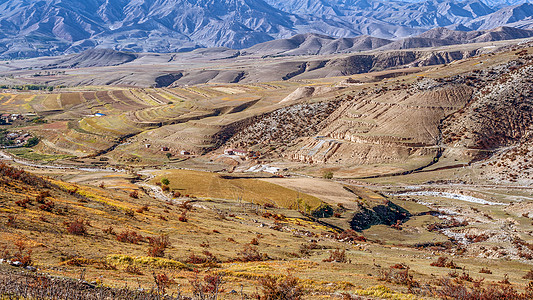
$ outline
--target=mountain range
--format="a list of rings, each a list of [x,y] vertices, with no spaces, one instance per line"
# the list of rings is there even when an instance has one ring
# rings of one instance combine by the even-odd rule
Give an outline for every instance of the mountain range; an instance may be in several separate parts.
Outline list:
[[[431,29],[441,27],[462,31],[487,30],[503,26],[522,28],[533,28],[533,4],[514,1],[446,0],[408,1],[349,0],[211,0],[0,0],[0,58],[7,59],[76,53],[93,48],[104,48],[134,52],[181,52],[203,47],[227,47],[235,49],[243,49],[265,42],[280,39],[286,39],[298,34],[312,33],[341,38],[352,38],[364,35],[372,36],[378,45],[381,39],[399,39],[418,35]]]

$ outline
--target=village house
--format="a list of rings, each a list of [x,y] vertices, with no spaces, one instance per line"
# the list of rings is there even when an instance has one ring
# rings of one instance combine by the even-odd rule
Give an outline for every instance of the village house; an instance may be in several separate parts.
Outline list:
[[[244,150],[236,149],[226,149],[224,152],[224,154],[229,155],[235,155],[243,157],[246,157],[248,154],[248,152]]]
[[[5,113],[7,114],[2,114],[0,115],[0,119],[4,121],[5,123],[9,123],[17,120],[22,119],[25,117],[19,114],[9,114]]]

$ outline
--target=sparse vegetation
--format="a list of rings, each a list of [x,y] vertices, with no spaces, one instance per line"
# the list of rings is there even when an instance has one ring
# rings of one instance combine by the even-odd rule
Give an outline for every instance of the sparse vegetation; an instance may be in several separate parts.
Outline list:
[[[485,55],[439,67],[414,67],[324,80],[302,79],[336,65],[359,66],[364,55],[340,57],[334,62],[310,62],[301,78],[280,82],[223,84],[230,59],[217,60],[217,83],[184,86],[181,80],[166,88],[78,87],[43,93],[5,91],[0,96],[4,113],[0,118],[0,145],[19,147],[5,150],[0,172],[0,298],[51,299],[66,295],[72,299],[120,298],[125,299],[305,299],[323,298],[411,300],[417,298],[465,299],[532,299],[533,282],[531,230],[531,177],[533,165],[531,137],[531,82],[533,78],[531,43],[517,45],[511,54],[502,41],[496,48],[484,48]],[[282,66],[288,61],[306,59],[297,56],[274,60]],[[293,99],[306,84],[310,95]],[[118,81],[126,83],[136,76],[128,76]],[[136,290],[110,288],[128,285]],[[284,276],[288,270],[301,277]],[[56,276],[80,279],[73,282]],[[417,50],[415,56],[424,55],[424,50]],[[430,59],[440,61],[443,53]],[[65,74],[61,80],[74,80]],[[20,147],[26,143],[34,149]]]
[[[87,227],[88,223],[82,219],[79,219],[72,222],[66,222],[67,230],[68,234],[79,235],[83,235],[87,234]]]
[[[164,235],[161,235],[157,237],[148,237],[149,245],[148,251],[148,255],[154,257],[163,257],[165,249],[171,246],[168,236]]]
[[[262,294],[260,297],[261,300],[280,300],[285,299],[298,300],[302,299],[306,294],[306,292],[302,286],[299,279],[291,275],[277,277],[268,275],[260,279],[260,283]]]

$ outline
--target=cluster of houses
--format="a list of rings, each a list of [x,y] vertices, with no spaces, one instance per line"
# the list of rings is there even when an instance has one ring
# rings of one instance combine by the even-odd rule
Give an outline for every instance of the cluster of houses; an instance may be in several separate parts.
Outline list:
[[[5,135],[5,138],[9,141],[10,141],[14,142],[10,145],[13,147],[19,147],[25,145],[28,141],[30,139],[33,137],[31,134],[25,132],[19,131],[15,131],[17,132],[10,132]]]
[[[0,117],[1,122],[0,123],[9,124],[15,121],[24,119],[24,116],[20,114],[12,114],[4,113],[6,114],[1,114]]]
[[[193,154],[188,151],[184,150],[182,150],[178,152],[180,153],[178,154],[185,156],[189,156]],[[160,149],[161,152],[169,152],[172,150],[169,147],[165,146],[161,146]],[[145,144],[145,148],[150,149],[148,148],[152,148],[152,145],[150,144]]]
[[[225,149],[224,154],[233,156],[234,155],[244,158],[249,158],[256,159],[260,157],[260,153],[256,151],[249,151],[238,149]]]

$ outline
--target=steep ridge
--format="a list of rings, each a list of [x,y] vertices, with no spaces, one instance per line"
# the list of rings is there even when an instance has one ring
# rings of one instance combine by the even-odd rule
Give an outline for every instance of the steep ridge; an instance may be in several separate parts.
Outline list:
[[[259,44],[246,49],[241,53],[244,55],[248,54],[265,56],[270,55],[282,56],[299,55],[323,55],[339,53],[346,53],[371,50],[384,46],[393,41],[367,36],[363,36],[352,38],[341,38],[337,39],[327,36],[315,34],[300,34],[287,39],[277,40]]]
[[[462,31],[452,30],[445,28],[438,28],[430,30],[418,36],[399,40],[388,44],[380,48],[380,50],[393,50],[417,48],[436,47],[461,44],[478,43],[527,38],[533,37],[533,30],[527,30],[508,27],[499,27],[491,30],[469,31],[468,32]]]

